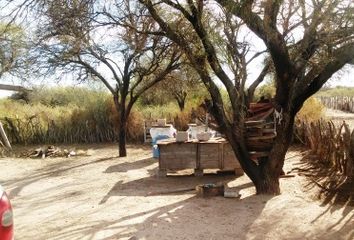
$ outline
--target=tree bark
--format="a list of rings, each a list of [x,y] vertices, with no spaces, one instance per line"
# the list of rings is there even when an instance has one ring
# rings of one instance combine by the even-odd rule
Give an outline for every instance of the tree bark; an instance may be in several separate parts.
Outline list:
[[[119,157],[125,157],[127,156],[126,145],[126,138],[127,124],[127,120],[124,118],[126,117],[120,117],[120,121],[118,137],[119,153]]]
[[[129,111],[125,107],[125,99],[127,99],[123,96],[122,95],[120,100],[118,95],[114,95],[113,97],[115,106],[118,113],[119,122],[118,127],[118,139],[119,157],[127,157],[126,144],[127,121],[129,116]]]
[[[282,173],[286,153],[292,141],[294,121],[294,116],[287,112],[280,112],[280,118],[276,118],[275,121],[277,135],[275,139],[270,153],[269,158],[261,159],[259,166],[260,170],[260,178],[254,183],[256,188],[257,194],[272,194],[276,195],[280,194],[279,178]]]
[[[279,195],[280,194],[279,177],[280,176],[277,177],[271,174],[272,173],[268,170],[263,170],[265,171],[262,171],[263,176],[255,183],[256,193],[259,194]]]
[[[179,108],[181,112],[184,110],[185,106],[185,102],[187,95],[188,94],[184,91],[180,92],[178,92],[174,93],[174,97],[176,100],[178,104]]]

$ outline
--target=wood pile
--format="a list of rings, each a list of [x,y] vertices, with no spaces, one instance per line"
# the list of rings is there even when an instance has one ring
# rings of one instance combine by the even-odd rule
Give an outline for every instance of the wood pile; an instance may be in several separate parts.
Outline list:
[[[273,145],[274,138],[276,137],[276,131],[274,121],[274,108],[272,103],[270,100],[264,99],[264,102],[251,103],[248,109],[247,115],[245,123],[246,127],[245,131],[246,139],[246,145],[252,159],[257,163],[260,158],[268,157],[271,149]],[[214,119],[210,119],[208,126],[214,130],[218,131],[219,127],[216,123]],[[198,118],[201,122],[205,123],[205,119],[201,118],[200,113]],[[204,105],[199,106],[206,111],[209,109]]]
[[[340,126],[336,126],[332,121],[326,122],[321,120],[319,121],[310,123],[306,122],[299,122],[296,129],[298,137],[310,148],[312,153],[318,156],[318,161],[326,165],[345,176],[354,176],[354,131],[351,131],[349,127],[344,121]]]
[[[196,186],[196,192],[198,197],[206,197],[219,196],[223,196],[224,194],[225,185],[222,183],[213,184],[215,183],[208,183],[210,184],[205,184]]]
[[[246,126],[246,144],[249,151],[252,159],[256,161],[260,158],[267,157],[273,145],[273,142],[276,135],[274,120],[274,109],[272,103],[251,103],[250,107],[248,111],[249,115],[245,122]]]
[[[66,149],[62,149],[52,145],[50,146],[46,146],[38,148],[34,150],[27,151],[20,154],[20,157],[33,158],[41,158],[43,159],[49,157],[63,157],[82,156],[87,156],[92,155],[87,151],[81,150],[75,151]]]

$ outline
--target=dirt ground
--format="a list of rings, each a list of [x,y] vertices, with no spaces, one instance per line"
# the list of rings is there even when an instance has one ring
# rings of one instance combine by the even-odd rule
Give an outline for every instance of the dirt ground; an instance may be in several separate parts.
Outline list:
[[[8,192],[13,204],[15,219],[15,239],[47,240],[130,239],[144,239],[148,240],[167,239],[318,239],[354,239],[354,207],[337,205],[329,202],[314,199],[316,190],[305,178],[294,173],[295,177],[281,179],[282,194],[278,196],[258,196],[254,194],[254,189],[247,176],[237,177],[232,175],[208,174],[201,177],[194,177],[187,170],[182,175],[176,174],[163,178],[156,178],[157,160],[152,158],[150,147],[141,145],[129,146],[127,158],[117,158],[117,147],[113,145],[98,145],[94,146],[81,146],[81,148],[91,148],[92,156],[64,158],[33,159],[13,158],[0,158],[0,182]],[[226,198],[222,197],[198,198],[193,191],[174,194],[159,194],[147,197],[148,193],[193,187],[202,183],[215,183],[225,182],[236,191],[240,192],[241,198]],[[285,172],[301,164],[301,149],[292,149],[287,156]]]
[[[333,121],[336,125],[341,125],[343,122],[344,121],[348,124],[351,130],[354,130],[354,115],[353,113],[349,113],[338,110],[330,109],[326,109],[325,112],[326,119],[329,120]]]

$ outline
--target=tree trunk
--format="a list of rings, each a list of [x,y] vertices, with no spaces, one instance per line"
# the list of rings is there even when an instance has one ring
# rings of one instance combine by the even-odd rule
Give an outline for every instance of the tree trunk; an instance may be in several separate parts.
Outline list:
[[[255,184],[254,182],[256,189],[256,193],[258,194],[263,194],[278,195],[280,194],[279,177],[272,174],[270,170],[265,170],[261,172],[262,176]]]
[[[127,156],[126,145],[126,141],[127,123],[131,107],[128,106],[128,109],[126,109],[125,102],[126,97],[125,96],[121,96],[120,102],[119,99],[118,95],[113,96],[115,106],[119,116],[118,135],[119,156],[120,157],[125,157]]]
[[[295,117],[288,113],[282,113],[281,118],[275,119],[277,134],[271,151],[268,159],[266,158],[261,160],[259,165],[260,171],[260,178],[254,182],[256,188],[257,194],[272,194],[276,195],[280,194],[279,178],[283,171],[283,167],[286,153],[291,143],[293,134],[294,118]]]
[[[185,106],[185,102],[187,95],[187,93],[183,91],[179,93],[179,92],[174,93],[174,97],[176,100],[178,104],[179,108],[181,112],[184,110]]]
[[[279,178],[282,173],[286,153],[292,141],[294,121],[294,114],[282,110],[277,116],[275,120],[277,135],[274,140],[272,148],[268,157],[261,158],[258,165],[250,158],[246,144],[246,140],[242,126],[242,119],[235,119],[239,124],[234,127],[230,127],[227,123],[218,122],[219,126],[224,126],[225,129],[221,128],[223,133],[225,134],[233,150],[243,169],[255,186],[257,194],[267,194],[276,195],[280,194]]]
[[[119,153],[119,157],[125,157],[127,156],[126,145],[126,137],[127,125],[127,121],[125,118],[125,117],[120,116],[120,120],[118,137]]]
[[[181,112],[183,111],[185,107],[185,103],[184,100],[177,100],[178,105]]]

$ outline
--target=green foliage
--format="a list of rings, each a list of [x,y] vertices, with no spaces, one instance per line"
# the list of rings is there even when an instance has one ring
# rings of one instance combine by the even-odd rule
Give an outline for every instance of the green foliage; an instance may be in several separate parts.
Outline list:
[[[166,104],[162,105],[145,105],[139,104],[137,107],[137,112],[141,113],[142,119],[155,119],[166,118],[167,122],[173,123],[175,128],[178,130],[185,130],[188,128],[188,124],[192,122],[192,111],[196,109],[200,106],[204,99],[205,98],[194,98],[187,102],[184,110],[181,113],[176,102],[170,102]]]
[[[266,99],[274,98],[276,89],[274,81],[267,81],[265,84],[258,87],[255,92],[255,101],[259,100],[263,95]]]
[[[29,93],[29,101],[33,104],[41,103],[46,106],[56,107],[61,106],[74,105],[79,106],[87,103],[89,106],[99,99],[105,99],[111,97],[108,93],[101,91],[84,88],[76,87],[60,87],[56,88],[46,88],[40,89],[38,88]]]
[[[187,69],[183,69],[183,73],[180,71],[176,71],[163,81],[158,83],[144,93],[139,100],[140,104],[145,105],[158,105],[162,106],[176,101],[176,95],[181,94],[184,92],[188,94],[187,95],[185,103],[188,103],[190,101],[198,101],[207,97],[209,94],[203,85],[200,81],[198,77],[192,70],[185,67]]]
[[[139,104],[137,107],[144,117],[144,118],[151,119],[166,118],[169,120],[167,121],[172,121],[174,115],[178,114],[178,108],[177,104],[173,102],[169,102],[169,103],[162,105],[147,105]]]
[[[14,24],[0,23],[0,76],[5,73],[10,72],[16,68],[19,68],[17,61],[24,54],[24,50],[26,46],[24,39],[25,39],[25,35],[23,29],[17,25]]]

